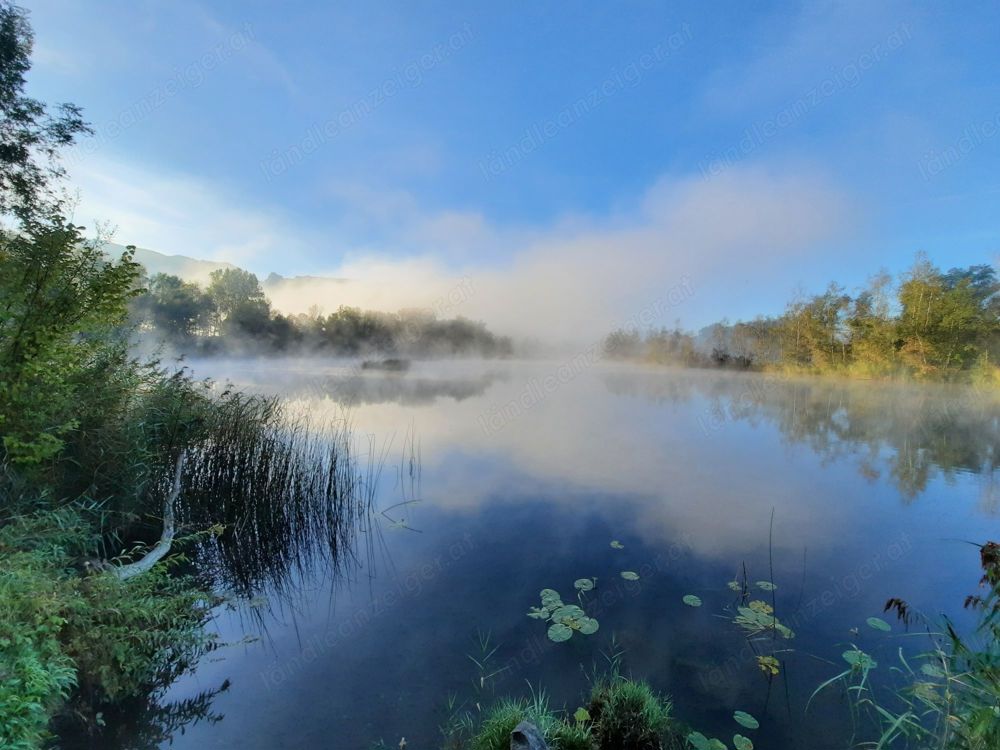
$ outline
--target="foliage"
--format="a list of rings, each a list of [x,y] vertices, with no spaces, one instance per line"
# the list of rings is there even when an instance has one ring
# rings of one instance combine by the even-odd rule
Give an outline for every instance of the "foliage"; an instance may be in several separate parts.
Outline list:
[[[127,302],[132,294],[138,268],[127,251],[118,262],[108,262],[96,242],[85,242],[78,227],[66,226],[33,227],[22,233],[0,233],[0,380],[0,429],[5,457],[16,464],[36,464],[55,456],[63,446],[67,435],[80,424],[75,411],[87,386],[99,382],[88,376],[104,362],[115,345],[115,328],[125,320]]]
[[[24,90],[33,44],[33,34],[24,10],[5,0],[0,5],[0,215],[12,215],[27,226],[48,218],[60,208],[62,200],[53,186],[64,172],[57,159],[59,149],[72,143],[77,136],[90,132],[81,115],[80,109],[73,104],[60,104],[51,111],[42,103],[25,95]]]
[[[164,565],[126,583],[108,574],[80,575],[81,560],[96,553],[99,540],[79,510],[65,509],[24,516],[0,528],[0,554],[5,564],[0,579],[0,746],[19,748],[37,747],[47,738],[49,721],[76,688],[76,711],[93,719],[94,707],[110,701],[140,694],[185,670],[212,642],[202,627],[211,598],[183,578],[170,575]]]
[[[160,273],[151,277],[146,288],[133,304],[133,313],[141,320],[146,321],[167,340],[173,342],[184,341],[197,333],[211,329],[217,309],[212,297],[204,293],[197,284],[183,281],[179,277]]]
[[[792,300],[781,316],[731,324],[725,321],[711,325],[695,335],[676,329],[614,331],[605,338],[604,355],[611,359],[639,360],[652,363],[742,369],[783,369],[797,372],[830,373],[868,377],[904,375],[927,379],[962,379],[993,383],[998,378],[995,363],[1000,352],[1000,282],[992,265],[978,265],[942,272],[920,254],[912,268],[900,277],[893,296],[892,278],[884,271],[871,278],[866,287],[853,296],[834,283],[822,294]]]
[[[388,355],[434,355],[479,354],[485,356],[509,356],[512,351],[511,340],[493,335],[483,324],[463,319],[439,320],[432,312],[411,310],[390,314],[342,306],[327,316],[316,310],[307,315],[286,316],[272,310],[257,277],[248,271],[233,268],[214,271],[206,289],[172,276],[158,273],[150,279],[149,287],[132,305],[133,320],[143,329],[186,353],[205,355],[224,353],[256,354],[283,353],[321,354],[341,356]]]

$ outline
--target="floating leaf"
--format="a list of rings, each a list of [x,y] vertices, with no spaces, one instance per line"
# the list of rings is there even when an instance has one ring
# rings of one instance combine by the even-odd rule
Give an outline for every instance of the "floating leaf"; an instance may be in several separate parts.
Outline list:
[[[726,746],[722,741],[715,738],[713,738],[708,741],[708,750],[728,750]]]
[[[844,652],[842,655],[843,658],[852,668],[866,670],[877,668],[877,662],[870,657],[869,655],[858,649],[855,649]]]
[[[577,589],[581,591],[589,591],[594,589],[595,585],[594,579],[584,578],[575,581],[573,586]]]
[[[789,628],[781,623],[773,614],[762,611],[758,608],[740,606],[736,608],[738,613],[734,619],[735,623],[750,633],[754,634],[773,629],[779,633],[788,640],[794,637],[794,632]]]
[[[779,622],[775,621],[774,628],[786,639],[791,639],[795,637],[794,633],[791,629]]]
[[[577,723],[582,723],[590,721],[591,717],[588,711],[584,707],[579,707],[574,714],[574,718]]]
[[[869,626],[875,629],[885,632],[891,632],[891,626],[885,621],[877,617],[869,617],[866,621]]]
[[[779,674],[779,669],[780,663],[775,657],[767,655],[762,655],[757,657],[758,668],[767,675],[775,676]]]
[[[571,628],[564,624],[559,622],[551,624],[547,632],[548,638],[555,642],[562,642],[571,638],[573,632]]]
[[[733,591],[738,592],[742,590],[742,586],[738,580],[732,580],[727,583],[728,588]]]
[[[733,716],[734,720],[739,724],[749,729],[759,729],[759,724],[758,720],[748,713],[743,711],[737,710]]]
[[[709,750],[709,740],[702,733],[694,731],[687,735],[688,742],[697,750]]]
[[[736,750],[753,750],[754,746],[751,740],[737,733],[733,738],[733,744]]]
[[[776,590],[777,586],[773,583],[769,581],[757,581],[755,585],[762,590],[770,592]]]
[[[527,612],[527,616],[537,619],[545,620],[549,618],[550,614],[549,610],[545,608],[539,608],[531,607],[531,611]]]
[[[617,540],[613,540],[610,544],[611,548],[616,549],[622,549],[625,547],[624,546],[621,542]]]
[[[584,611],[579,607],[575,605],[565,605],[553,611],[552,616],[553,621],[557,623],[563,623],[569,625],[573,621],[577,620],[585,616]]]
[[[599,625],[598,621],[596,619],[588,617],[583,617],[578,622],[579,632],[584,635],[590,635],[598,631]]]
[[[630,581],[634,581],[639,580],[639,575],[632,571],[624,571],[620,574],[623,579]]]
[[[684,604],[693,607],[698,607],[702,606],[702,600],[696,595],[689,594],[684,596],[682,600]]]
[[[549,606],[550,603],[557,602],[561,603],[561,598],[559,593],[551,589],[544,589],[540,592],[540,596],[543,606]]]
[[[754,600],[748,603],[749,608],[766,615],[771,615],[774,611],[770,605],[761,600]]]

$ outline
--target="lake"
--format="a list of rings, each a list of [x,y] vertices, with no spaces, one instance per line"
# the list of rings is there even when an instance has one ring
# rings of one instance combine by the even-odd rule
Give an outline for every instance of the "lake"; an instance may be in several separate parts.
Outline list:
[[[378,739],[395,748],[404,736],[411,750],[441,746],[440,728],[458,705],[474,711],[497,696],[545,690],[552,704],[573,711],[581,704],[589,672],[620,650],[623,670],[672,696],[678,717],[711,736],[732,737],[732,711],[745,709],[761,721],[754,743],[768,749],[844,747],[847,715],[841,691],[825,690],[804,710],[812,690],[844,667],[840,654],[854,642],[888,668],[913,640],[882,607],[894,595],[930,616],[945,610],[963,624],[963,596],[974,591],[980,575],[976,543],[1000,537],[1000,494],[996,472],[1000,435],[997,404],[970,388],[776,379],[772,376],[565,362],[416,362],[406,374],[363,371],[350,362],[200,361],[194,371],[254,391],[281,394],[294,410],[318,419],[349,417],[359,462],[381,466],[371,519],[336,549],[337,566],[306,537],[296,565],[253,578],[218,612],[213,625],[229,645],[210,654],[159,698],[174,748],[367,748]],[[796,636],[780,643],[781,674],[770,682],[759,669],[747,640],[731,619],[735,595],[726,582],[745,577],[749,581],[774,580],[776,613]],[[546,637],[546,623],[525,616],[546,587],[577,603],[574,580],[596,578],[596,588],[582,596],[583,608],[599,621],[599,631],[556,644]],[[870,616],[883,616],[894,628],[888,635],[865,625]],[[689,593],[703,600],[701,608],[684,605]]]

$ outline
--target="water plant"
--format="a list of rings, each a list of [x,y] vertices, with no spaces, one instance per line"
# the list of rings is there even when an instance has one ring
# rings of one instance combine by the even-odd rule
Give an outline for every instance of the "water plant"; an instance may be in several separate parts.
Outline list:
[[[965,606],[980,616],[973,635],[963,637],[948,617],[938,624],[911,609],[905,601],[895,597],[886,601],[885,610],[894,612],[907,627],[922,621],[931,646],[927,651],[909,655],[898,647],[892,664],[878,684],[873,684],[872,673],[879,668],[879,661],[855,645],[841,655],[848,668],[819,684],[809,701],[821,692],[838,685],[842,686],[849,700],[852,725],[859,744],[882,749],[899,747],[942,748],[949,750],[994,750],[1000,746],[1000,545],[989,542],[980,547],[980,560],[983,571],[981,586],[986,591],[966,597]],[[887,632],[885,628],[872,622],[880,618],[870,618],[869,623],[876,630]]]
[[[562,642],[570,639],[575,631],[585,635],[591,635],[599,629],[599,622],[594,618],[587,616],[583,609],[576,605],[567,605],[563,603],[559,594],[554,589],[543,589],[540,593],[541,607],[531,607],[528,616],[537,619],[550,622],[547,632],[549,639],[555,642]]]
[[[869,617],[866,621],[868,625],[874,629],[884,632],[891,632],[891,625],[881,618],[875,617]]]
[[[794,632],[782,623],[774,614],[772,606],[760,600],[753,600],[746,606],[738,606],[734,619],[734,623],[743,629],[750,636],[756,636],[769,631],[776,632],[786,639],[794,638]]]
[[[735,722],[748,729],[759,729],[759,722],[754,716],[742,710],[738,710],[733,713],[733,718]]]
[[[727,750],[725,743],[716,738],[709,738],[700,732],[696,731],[692,731],[686,737],[687,742],[696,750]]]

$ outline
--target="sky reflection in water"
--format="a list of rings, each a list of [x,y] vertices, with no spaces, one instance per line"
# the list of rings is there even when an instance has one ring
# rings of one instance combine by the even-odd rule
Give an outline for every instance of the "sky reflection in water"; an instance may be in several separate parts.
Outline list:
[[[228,641],[262,629],[262,641],[223,649],[172,688],[167,697],[175,701],[232,681],[211,707],[224,720],[191,724],[173,747],[364,747],[380,737],[393,746],[405,735],[411,748],[436,748],[449,694],[472,700],[477,632],[489,631],[498,644],[496,694],[523,693],[527,681],[547,688],[556,704],[575,709],[584,684],[579,667],[591,668],[614,635],[625,650],[625,667],[673,695],[679,714],[706,732],[731,737],[731,711],[744,708],[762,719],[757,745],[776,748],[841,746],[837,696],[819,699],[804,717],[803,703],[818,683],[840,670],[834,662],[849,640],[890,659],[900,642],[864,629],[865,617],[880,614],[886,597],[899,595],[930,614],[943,607],[956,615],[978,579],[975,543],[998,537],[996,471],[1000,431],[996,404],[971,389],[774,380],[765,376],[594,366],[551,386],[557,363],[417,363],[406,375],[362,372],[350,364],[298,362],[197,362],[196,373],[283,395],[313,418],[339,418],[346,405],[361,446],[369,434],[386,461],[379,487],[379,508],[389,507],[416,491],[404,461],[409,452],[420,455],[419,503],[395,508],[382,518],[380,540],[362,539],[360,565],[347,580],[316,574],[218,615],[218,628]],[[774,568],[779,616],[797,631],[783,676],[769,691],[740,635],[729,621],[716,616],[733,597],[725,586],[745,560],[752,580],[769,577],[768,542],[772,508]],[[598,577],[588,608],[602,623],[598,634],[552,645],[543,624],[524,616],[544,586],[558,589],[569,602],[575,578]],[[705,605],[696,611],[680,603],[686,593],[699,594]],[[640,582],[627,584],[618,574],[625,569],[640,571]],[[625,550],[610,549],[611,539],[622,540]]]

